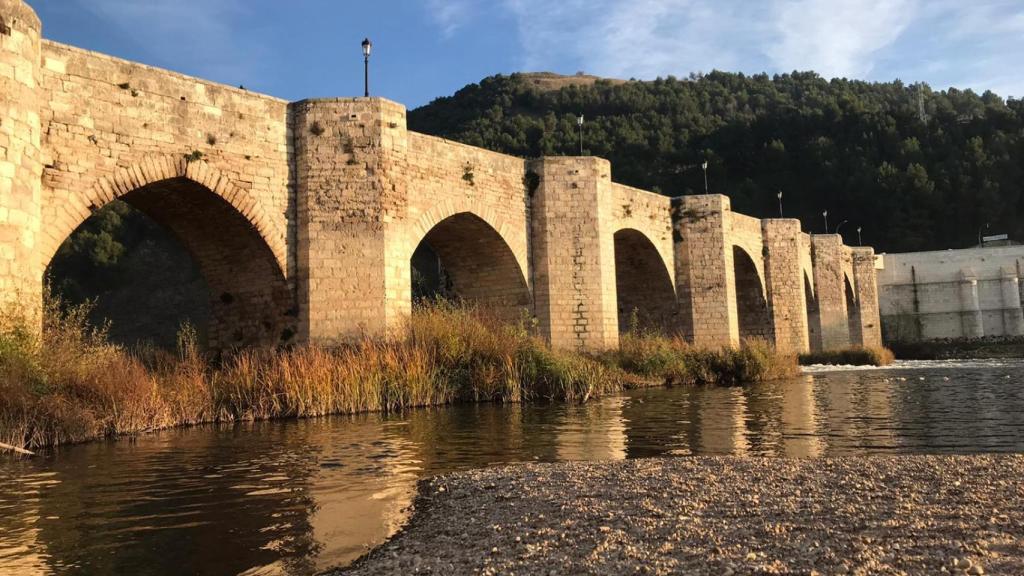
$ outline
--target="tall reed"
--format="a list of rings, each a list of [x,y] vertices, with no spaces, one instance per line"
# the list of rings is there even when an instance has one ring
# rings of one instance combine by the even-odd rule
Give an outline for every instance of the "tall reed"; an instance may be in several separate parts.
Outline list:
[[[41,332],[30,328],[32,321],[11,312],[0,316],[0,442],[33,448],[185,424],[315,416],[366,411],[397,411],[415,407],[465,401],[517,402],[544,399],[579,402],[641,384],[689,384],[750,382],[787,373],[789,366],[764,342],[750,342],[739,350],[700,350],[676,340],[649,335],[624,337],[620,351],[596,356],[576,352],[554,351],[537,336],[528,318],[512,323],[471,307],[438,301],[414,312],[402,337],[363,340],[344,347],[329,349],[313,345],[291,349],[253,349],[234,352],[214,363],[199,348],[194,328],[182,326],[175,353],[145,348],[129,349],[110,343],[105,328],[87,324],[88,307],[65,307],[50,299]]]

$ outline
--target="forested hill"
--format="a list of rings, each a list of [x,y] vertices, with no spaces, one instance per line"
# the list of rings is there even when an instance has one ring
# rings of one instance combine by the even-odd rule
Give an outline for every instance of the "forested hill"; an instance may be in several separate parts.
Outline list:
[[[801,218],[806,231],[823,232],[822,211],[827,210],[830,231],[846,219],[840,230],[849,245],[857,242],[856,227],[863,226],[863,241],[881,251],[906,251],[975,245],[980,227],[990,223],[987,233],[1009,233],[1013,239],[1024,242],[1024,101],[960,90],[934,91],[927,86],[840,80],[827,81],[812,72],[773,76],[714,72],[689,78],[626,82],[584,78],[577,82],[548,75],[517,74],[491,77],[408,113],[409,129],[524,157],[579,154],[578,114],[585,114],[584,152],[611,160],[615,181],[675,196],[704,192],[701,164],[707,158],[710,192],[729,194],[735,210],[762,217],[778,216],[777,191],[783,191],[784,216]]]

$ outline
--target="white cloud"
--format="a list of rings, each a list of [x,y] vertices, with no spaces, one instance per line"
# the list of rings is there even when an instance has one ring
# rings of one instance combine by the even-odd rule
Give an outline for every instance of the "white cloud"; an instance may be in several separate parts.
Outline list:
[[[715,2],[707,0],[634,0],[628,3],[611,0],[565,0],[554,5],[542,0],[506,0],[506,6],[517,18],[520,37],[525,52],[524,67],[531,70],[550,67],[552,62],[571,60],[590,73],[609,76],[646,78],[667,74],[685,75],[691,71],[736,68],[745,50],[736,38],[761,34],[764,27],[761,18],[749,17],[763,12],[763,8],[753,8],[742,2]]]
[[[428,0],[428,10],[442,34],[443,38],[449,38],[473,16],[473,6],[470,0]]]
[[[504,0],[504,6],[514,19],[522,50],[521,69],[573,72],[577,69],[603,76],[649,78],[716,69],[753,73],[812,70],[827,78],[836,77],[888,80],[899,77],[908,82],[923,80],[940,87],[957,86],[996,90],[1003,94],[1024,95],[1024,79],[1017,60],[1024,51],[1024,4],[1017,0],[768,0],[761,2],[738,0],[564,0],[554,3],[544,0]]]
[[[161,61],[160,65],[173,66],[193,74],[225,82],[238,82],[250,77],[251,66],[259,59],[252,46],[243,47],[230,26],[247,12],[244,0],[78,0],[81,6],[113,24],[146,51]]]
[[[766,52],[777,69],[784,71],[799,70],[813,70],[825,77],[845,77],[862,78],[868,76],[874,66],[874,56],[899,38],[913,20],[917,9],[917,3],[912,0],[852,0],[832,1],[810,0],[781,0],[775,7],[775,38],[767,41]]]

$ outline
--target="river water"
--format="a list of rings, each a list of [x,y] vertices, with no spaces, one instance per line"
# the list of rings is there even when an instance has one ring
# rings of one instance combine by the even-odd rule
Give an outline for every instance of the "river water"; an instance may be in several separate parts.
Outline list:
[[[960,362],[902,362],[891,368],[842,370],[811,367],[802,377],[742,388],[685,388],[640,390],[574,407],[562,404],[470,405],[418,410],[399,416],[366,415],[190,428],[63,448],[25,460],[0,455],[0,574],[308,574],[348,563],[395,532],[406,520],[418,478],[439,473],[510,462],[588,459],[602,460],[672,455],[727,454],[785,457],[811,457],[851,454],[1024,452],[1024,360]]]

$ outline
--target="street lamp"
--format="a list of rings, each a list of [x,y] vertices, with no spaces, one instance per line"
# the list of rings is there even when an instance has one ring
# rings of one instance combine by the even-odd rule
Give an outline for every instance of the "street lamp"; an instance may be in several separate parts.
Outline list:
[[[583,156],[583,130],[584,116],[581,112],[577,119],[579,128],[580,156]]]
[[[702,164],[702,168],[704,176],[705,192],[706,195],[708,192],[708,181],[707,176],[708,162],[706,159]]]
[[[981,227],[979,227],[978,234],[978,246],[981,247],[983,246],[982,230],[988,230],[990,227],[990,223],[986,223]]]
[[[369,98],[368,69],[368,63],[372,48],[372,43],[368,38],[364,38],[361,44],[364,57],[364,96]]]
[[[828,234],[828,221],[827,219],[828,213],[827,209],[822,212],[823,219],[824,217],[825,229],[825,234]]]
[[[857,228],[858,242],[858,246],[861,246],[862,244],[861,234],[862,228],[863,227],[859,226]]]
[[[780,218],[783,218],[783,206],[782,201],[783,197],[783,193],[780,189],[780,191],[778,191],[777,196],[779,204],[779,212]]]
[[[839,229],[840,231],[841,226],[848,222],[848,220],[843,220],[836,228],[834,233],[837,234],[839,234]]]

